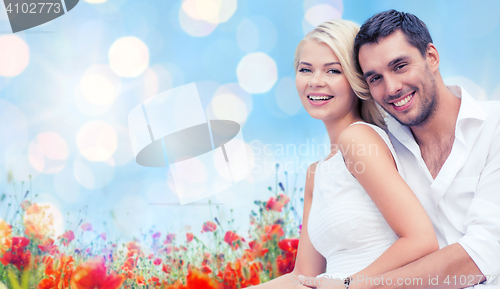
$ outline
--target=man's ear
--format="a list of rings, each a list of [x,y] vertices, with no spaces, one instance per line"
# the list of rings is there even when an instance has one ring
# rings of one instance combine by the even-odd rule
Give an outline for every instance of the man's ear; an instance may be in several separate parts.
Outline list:
[[[436,47],[431,43],[429,43],[427,48],[426,55],[426,59],[430,68],[433,74],[434,73],[439,70],[439,54]]]

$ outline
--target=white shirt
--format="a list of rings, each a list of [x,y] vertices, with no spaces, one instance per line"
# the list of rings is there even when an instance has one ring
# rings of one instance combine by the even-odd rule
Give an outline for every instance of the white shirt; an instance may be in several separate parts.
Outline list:
[[[388,124],[389,134],[401,163],[407,182],[424,207],[432,222],[441,248],[457,242],[464,248],[483,274],[487,276],[486,284],[475,286],[479,288],[488,287],[499,287],[500,259],[500,101],[477,102],[464,90],[457,86],[448,88],[455,95],[462,99],[455,129],[455,138],[451,152],[435,179],[433,179],[421,155],[420,150],[409,128],[402,125],[389,115]],[[468,282],[459,283],[461,275],[455,279],[449,278],[450,284],[460,284],[467,288],[470,277],[461,277]]]

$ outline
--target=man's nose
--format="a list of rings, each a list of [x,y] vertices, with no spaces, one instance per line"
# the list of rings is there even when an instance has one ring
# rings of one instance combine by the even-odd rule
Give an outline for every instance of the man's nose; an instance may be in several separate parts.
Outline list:
[[[398,77],[392,76],[388,75],[390,76],[385,76],[385,81],[387,94],[392,96],[400,93],[402,89],[402,85],[401,81],[399,81]]]

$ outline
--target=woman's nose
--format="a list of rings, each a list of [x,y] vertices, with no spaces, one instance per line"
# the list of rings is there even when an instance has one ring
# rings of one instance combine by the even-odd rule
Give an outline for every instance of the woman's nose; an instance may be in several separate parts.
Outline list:
[[[325,85],[325,81],[323,77],[320,73],[314,73],[309,83],[309,86],[314,87],[321,87]]]

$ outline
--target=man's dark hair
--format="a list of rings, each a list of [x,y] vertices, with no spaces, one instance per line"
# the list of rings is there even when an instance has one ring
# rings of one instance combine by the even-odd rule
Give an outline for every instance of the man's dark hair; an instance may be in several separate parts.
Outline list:
[[[368,19],[361,27],[355,39],[354,48],[356,67],[362,72],[359,62],[359,51],[362,45],[372,43],[378,43],[379,39],[388,36],[397,30],[401,30],[410,44],[418,49],[424,58],[429,43],[432,43],[432,39],[425,23],[411,13],[400,12],[395,10],[388,10],[377,14]]]

